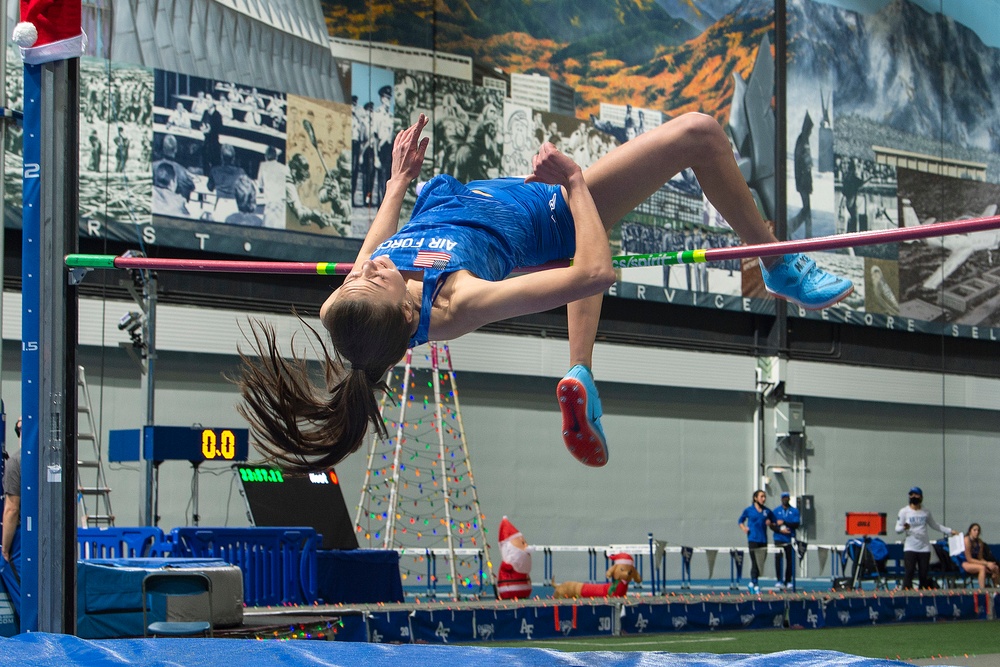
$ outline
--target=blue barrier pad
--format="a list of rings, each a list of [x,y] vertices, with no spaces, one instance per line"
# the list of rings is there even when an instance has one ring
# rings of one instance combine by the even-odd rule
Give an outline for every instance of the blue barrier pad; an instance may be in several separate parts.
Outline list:
[[[404,598],[399,569],[399,553],[393,550],[358,549],[354,550],[330,550],[317,552],[317,595],[325,604],[354,603],[402,602]]]
[[[151,572],[169,567],[186,569],[228,566],[226,562],[220,559],[182,558],[125,558],[121,559],[95,559],[77,562],[77,632],[81,637],[94,638],[104,638],[142,635],[142,582],[145,576]]]
[[[751,600],[731,602],[692,602],[628,605],[624,607],[621,622],[622,631],[630,634],[681,631],[756,629],[778,628],[783,627],[785,614],[785,602],[780,600]]]
[[[57,664],[61,667],[119,667],[123,665],[184,665],[188,667],[242,667],[246,665],[291,665],[396,667],[400,665],[466,667],[500,664],[510,667],[549,667],[553,665],[571,665],[583,667],[833,667],[908,667],[906,662],[867,658],[830,651],[791,651],[762,655],[730,654],[677,654],[662,652],[590,652],[568,653],[546,649],[520,648],[490,648],[430,645],[393,645],[319,641],[270,641],[219,639],[171,639],[85,640],[66,635],[34,633],[0,639],[0,654],[5,664]]]

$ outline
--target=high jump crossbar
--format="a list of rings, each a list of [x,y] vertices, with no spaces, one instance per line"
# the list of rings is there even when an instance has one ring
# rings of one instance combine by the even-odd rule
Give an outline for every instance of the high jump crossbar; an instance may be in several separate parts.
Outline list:
[[[615,269],[650,266],[665,266],[774,256],[792,253],[821,251],[882,244],[1000,229],[1000,215],[930,224],[763,244],[716,248],[616,256],[611,259]],[[86,254],[70,254],[64,259],[69,268],[96,269],[125,269],[241,273],[280,274],[345,275],[353,270],[353,263],[191,259],[133,257]],[[533,267],[517,268],[516,272],[522,273],[569,266],[572,260],[561,260]]]

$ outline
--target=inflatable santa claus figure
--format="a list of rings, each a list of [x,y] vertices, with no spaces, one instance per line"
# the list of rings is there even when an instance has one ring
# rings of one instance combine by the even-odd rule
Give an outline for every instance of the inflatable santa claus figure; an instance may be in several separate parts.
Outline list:
[[[499,526],[499,537],[502,561],[500,566],[497,585],[498,598],[503,599],[510,599],[529,598],[532,593],[532,587],[530,579],[532,549],[521,534],[508,519],[505,515]]]
[[[15,26],[12,36],[13,41],[20,47],[21,56],[25,63],[34,65],[82,56],[86,47],[86,37],[81,28],[82,22],[81,0],[20,0],[20,22]]]

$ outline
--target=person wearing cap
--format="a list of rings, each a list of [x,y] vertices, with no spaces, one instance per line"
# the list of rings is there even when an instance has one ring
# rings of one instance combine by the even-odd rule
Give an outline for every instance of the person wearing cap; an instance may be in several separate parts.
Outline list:
[[[516,529],[505,515],[501,521],[498,534],[501,553],[501,562],[497,582],[497,594],[499,599],[518,599],[531,597],[532,589],[530,578],[532,548],[528,545],[521,532]]]
[[[904,550],[904,572],[903,589],[908,589],[912,587],[914,571],[918,573],[918,587],[923,588],[928,587],[928,577],[931,547],[928,531],[928,526],[948,535],[956,535],[956,531],[940,524],[933,518],[931,512],[922,508],[923,494],[921,488],[914,486],[909,491],[909,504],[899,510],[895,529],[897,534],[905,532]]]
[[[763,490],[756,490],[753,495],[752,504],[743,510],[738,520],[739,527],[747,535],[749,552],[751,563],[751,581],[748,586],[750,593],[758,593],[760,589],[758,584],[761,568],[766,557],[767,537],[767,528],[774,525],[775,520],[772,511],[765,506],[766,494]]]
[[[781,549],[781,553],[777,554],[775,561],[776,571],[776,589],[792,588],[794,561],[792,542],[796,534],[796,530],[800,525],[800,510],[790,505],[790,492],[781,492],[781,505],[772,511],[776,521],[773,527],[774,535],[773,541],[775,546]],[[784,560],[784,576],[782,576],[782,568]]]

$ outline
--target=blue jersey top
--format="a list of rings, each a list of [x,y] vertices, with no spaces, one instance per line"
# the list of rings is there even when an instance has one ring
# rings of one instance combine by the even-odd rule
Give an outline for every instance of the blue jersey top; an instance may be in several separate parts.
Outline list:
[[[797,508],[790,506],[786,509],[783,505],[780,505],[772,511],[775,521],[781,520],[789,527],[790,533],[784,533],[780,532],[780,526],[775,526],[774,535],[774,543],[778,544],[789,543],[795,535],[796,531],[800,524],[800,513]]]
[[[738,520],[738,524],[746,523],[749,529],[747,536],[748,542],[767,543],[766,521],[774,521],[774,516],[771,510],[765,507],[761,511],[757,511],[756,506],[752,504],[744,509]]]
[[[419,328],[410,339],[411,347],[428,341],[432,304],[446,276],[464,269],[485,280],[498,281],[504,279],[518,266],[535,266],[553,260],[571,257],[575,249],[575,231],[572,218],[559,186],[523,182],[523,178],[505,178],[471,182],[464,186],[449,175],[432,178],[421,190],[409,221],[399,231],[376,248],[371,257],[387,255],[401,271],[424,271]]]

